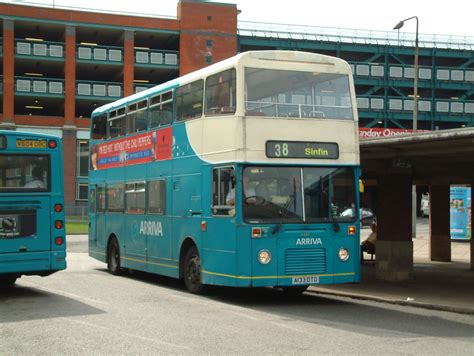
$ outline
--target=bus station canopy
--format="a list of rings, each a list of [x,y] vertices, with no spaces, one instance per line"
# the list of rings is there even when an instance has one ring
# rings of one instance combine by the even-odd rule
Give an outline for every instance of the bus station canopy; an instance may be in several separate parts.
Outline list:
[[[389,172],[412,175],[413,184],[419,185],[442,184],[471,184],[474,180],[474,128],[465,128],[418,133],[404,136],[387,137],[361,140],[360,145],[362,177],[368,183],[377,178],[378,174]]]

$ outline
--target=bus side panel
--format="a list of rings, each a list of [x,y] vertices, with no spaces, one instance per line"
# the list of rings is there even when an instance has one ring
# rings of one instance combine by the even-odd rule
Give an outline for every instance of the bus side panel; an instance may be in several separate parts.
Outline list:
[[[123,239],[125,245],[123,251],[122,256],[126,261],[126,265],[135,269],[146,270],[147,254],[147,241],[148,237],[147,234],[152,231],[148,227],[149,220],[142,214],[129,214],[125,213],[124,216],[125,225],[123,229],[124,230]]]
[[[202,245],[201,250],[202,258],[203,284],[215,284],[231,286],[238,286],[236,263],[237,261],[236,245],[235,222],[235,218],[225,217],[213,217],[207,216],[202,219],[206,222],[206,231],[202,233]],[[225,276],[224,280],[221,276]]]
[[[172,210],[173,222],[172,227],[174,242],[172,259],[179,261],[180,248],[183,240],[188,237],[193,239],[199,249],[201,245],[201,229],[200,227],[202,214],[201,199],[201,173],[191,175],[175,176],[171,179],[172,191]]]

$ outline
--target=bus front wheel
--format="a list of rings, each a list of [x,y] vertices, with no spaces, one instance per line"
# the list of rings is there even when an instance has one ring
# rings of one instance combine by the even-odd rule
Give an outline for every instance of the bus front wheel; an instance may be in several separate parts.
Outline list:
[[[201,263],[199,254],[196,247],[192,246],[187,252],[185,256],[184,265],[184,271],[183,276],[185,285],[189,292],[196,294],[202,293],[204,290],[204,286],[201,282]]]
[[[5,288],[10,287],[16,282],[17,278],[18,277],[0,277],[0,288]]]
[[[107,257],[107,268],[110,273],[114,275],[120,275],[122,272],[121,264],[120,259],[120,248],[117,240],[114,236],[110,241],[109,243]]]

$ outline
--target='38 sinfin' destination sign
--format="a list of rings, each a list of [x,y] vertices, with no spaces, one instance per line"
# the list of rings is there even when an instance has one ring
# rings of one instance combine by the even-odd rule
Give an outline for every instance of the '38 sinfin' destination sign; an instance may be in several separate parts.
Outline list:
[[[270,158],[293,158],[316,159],[337,159],[339,156],[338,144],[329,142],[312,142],[290,141],[266,141],[266,156]]]

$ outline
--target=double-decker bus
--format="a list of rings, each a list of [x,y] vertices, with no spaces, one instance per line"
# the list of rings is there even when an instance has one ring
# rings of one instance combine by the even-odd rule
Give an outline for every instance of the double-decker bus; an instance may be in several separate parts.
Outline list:
[[[38,275],[45,276],[66,268],[65,234],[63,206],[64,202],[63,172],[61,143],[59,138],[51,136],[13,131],[0,131],[0,287],[12,285],[21,275]]]
[[[289,51],[255,51],[244,53],[96,109],[91,120],[91,170],[89,174],[90,229],[89,234],[89,255],[106,263],[111,274],[118,274],[124,269],[140,270],[183,279],[188,290],[195,293],[201,292],[206,285],[245,287],[272,286],[291,293],[303,292],[309,285],[354,282],[359,281],[359,215],[358,180],[360,176],[356,102],[351,69],[345,61],[324,55]]]

